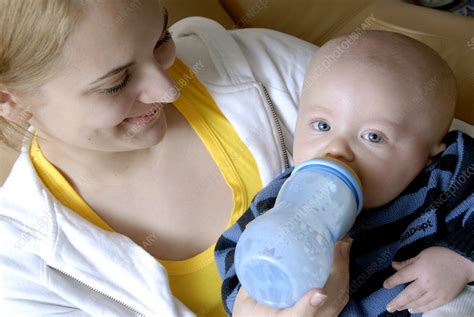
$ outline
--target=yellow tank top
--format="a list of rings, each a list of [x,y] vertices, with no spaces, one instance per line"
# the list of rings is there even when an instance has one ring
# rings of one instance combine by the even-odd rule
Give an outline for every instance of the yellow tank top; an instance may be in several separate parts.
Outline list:
[[[181,95],[174,105],[183,115],[203,142],[219,169],[226,182],[232,191],[234,204],[232,213],[226,228],[232,226],[248,207],[255,194],[262,188],[262,184],[256,163],[250,152],[231,125],[217,106],[208,91],[186,65],[177,59],[175,63],[168,71],[181,88]],[[215,242],[205,250],[190,258],[179,261],[173,261],[157,259],[167,270],[171,289],[174,295],[190,309],[199,316],[219,317],[226,316],[221,299],[221,287],[222,281],[218,273],[213,253],[215,246]],[[30,155],[34,166],[39,176],[50,191],[61,203],[97,226],[106,230],[114,231],[84,200],[54,165],[49,162],[43,155],[39,147],[35,134],[30,151]]]

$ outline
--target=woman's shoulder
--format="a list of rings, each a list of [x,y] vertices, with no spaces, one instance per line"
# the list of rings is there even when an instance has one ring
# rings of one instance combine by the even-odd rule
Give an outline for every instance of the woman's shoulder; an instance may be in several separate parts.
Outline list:
[[[177,55],[189,68],[196,70],[196,75],[210,93],[218,106],[249,148],[257,163],[264,185],[270,181],[287,167],[287,156],[291,158],[293,137],[300,92],[303,84],[305,72],[311,58],[316,49],[313,45],[291,36],[275,31],[263,29],[226,30],[216,22],[205,18],[191,17],[177,22],[170,29],[177,48]]]
[[[54,215],[52,211],[51,200],[50,196],[45,189],[34,168],[28,153],[24,151],[22,151],[13,166],[10,173],[5,182],[0,189],[0,241],[2,245],[2,250],[8,249],[20,251],[30,250],[34,252],[41,251],[38,246],[40,241],[50,235],[47,231],[51,229]]]
[[[206,18],[198,17],[191,17],[179,21],[170,28],[177,46],[178,54],[188,66],[200,63],[204,66],[199,74],[203,81],[219,83],[219,85],[244,83],[253,80],[265,83],[268,86],[287,91],[299,93],[310,58],[316,50],[316,46],[310,43],[287,34],[272,30],[255,28],[227,30],[216,22]]]
[[[40,257],[45,254],[53,242],[51,238],[52,222],[52,217],[51,212],[40,207],[36,208],[43,211],[37,213],[34,209],[28,208],[24,208],[24,204],[20,201],[11,199],[9,201],[0,198],[0,244],[3,246],[0,249],[0,271],[4,270],[4,265],[11,266],[15,258],[15,262],[30,256]],[[21,265],[14,267],[21,268]],[[6,257],[10,260],[5,261]]]
[[[0,292],[18,290],[22,287],[20,279],[25,279],[35,283],[41,283],[45,262],[42,257],[38,254],[44,251],[44,243],[39,243],[38,234],[41,232],[42,226],[38,221],[38,226],[30,225],[29,215],[16,208],[12,205],[0,204],[0,243],[2,246],[0,249]]]

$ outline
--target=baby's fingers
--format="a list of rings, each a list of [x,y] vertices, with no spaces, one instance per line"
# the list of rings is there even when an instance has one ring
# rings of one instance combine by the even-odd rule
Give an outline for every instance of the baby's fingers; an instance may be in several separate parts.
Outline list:
[[[423,289],[418,286],[416,282],[409,285],[397,296],[392,301],[388,303],[386,307],[387,311],[391,313],[397,310],[402,310],[407,309],[410,304],[411,303],[421,298],[425,293]]]
[[[416,300],[408,304],[409,305],[404,308],[408,309],[411,314],[425,312],[428,310],[422,310],[423,307],[427,307],[430,304],[437,298],[433,296],[433,295],[428,292],[423,295],[423,296]]]
[[[408,283],[416,279],[416,273],[414,269],[413,270],[413,266],[409,265],[409,266],[403,268],[399,270],[394,274],[385,280],[382,287],[390,289],[398,285]]]
[[[418,308],[409,310],[410,313],[422,313],[430,311],[445,304],[441,299],[435,299],[429,303]]]
[[[403,268],[411,264],[417,260],[418,258],[418,256],[409,259],[405,261],[400,262],[392,261],[392,267],[398,271]]]

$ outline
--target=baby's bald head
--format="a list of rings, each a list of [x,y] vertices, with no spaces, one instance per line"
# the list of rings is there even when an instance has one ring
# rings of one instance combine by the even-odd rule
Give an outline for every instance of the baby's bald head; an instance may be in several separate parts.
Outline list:
[[[331,73],[334,69],[350,65],[354,69],[362,72],[371,69],[383,74],[399,79],[403,84],[400,88],[404,95],[399,98],[406,104],[400,105],[400,111],[405,111],[409,114],[414,113],[424,113],[427,126],[431,127],[429,131],[439,142],[446,133],[453,119],[457,93],[454,75],[447,63],[432,49],[426,45],[409,37],[397,33],[382,31],[365,31],[356,40],[352,40],[349,35],[342,36],[329,41],[322,46],[313,57],[305,82],[305,89],[312,85],[315,80],[314,74],[317,69],[321,70],[321,64],[326,63],[327,73]],[[332,60],[327,69],[328,57],[332,55],[341,57]],[[324,72],[319,76],[322,80],[326,77]],[[338,51],[342,54],[337,55],[333,53]]]

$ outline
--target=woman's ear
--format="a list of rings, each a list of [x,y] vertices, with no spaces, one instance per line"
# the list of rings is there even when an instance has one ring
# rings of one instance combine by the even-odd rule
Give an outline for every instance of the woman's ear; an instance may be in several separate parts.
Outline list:
[[[446,144],[442,143],[440,143],[434,146],[433,147],[430,152],[429,158],[426,164],[426,166],[430,165],[433,161],[433,158],[442,152],[446,149]]]
[[[0,91],[0,116],[1,116],[10,121],[19,124],[23,124],[27,122],[32,118],[32,114],[15,102],[15,101],[12,95],[5,91]]]

